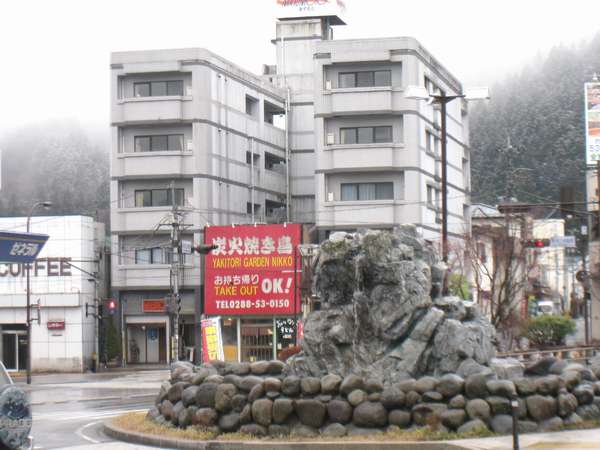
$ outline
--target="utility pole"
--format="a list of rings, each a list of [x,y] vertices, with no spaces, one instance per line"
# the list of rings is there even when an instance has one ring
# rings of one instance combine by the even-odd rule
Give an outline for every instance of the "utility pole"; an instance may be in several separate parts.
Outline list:
[[[180,265],[181,257],[180,228],[180,214],[178,210],[175,193],[174,183],[171,183],[172,216],[171,225],[171,250],[172,248],[171,266],[172,290],[171,295],[172,303],[175,309],[173,324],[173,338],[172,360],[178,361],[180,354],[180,339],[179,320],[181,305],[181,301],[179,291],[179,280],[181,264]]]

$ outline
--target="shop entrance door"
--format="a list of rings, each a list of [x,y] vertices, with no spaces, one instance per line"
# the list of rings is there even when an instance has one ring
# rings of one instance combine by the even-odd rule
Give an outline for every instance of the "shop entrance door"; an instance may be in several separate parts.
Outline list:
[[[274,358],[274,344],[273,321],[270,319],[241,319],[240,327],[241,329],[241,361],[246,362],[250,362],[262,360],[270,360]]]
[[[128,340],[128,364],[151,364],[166,363],[166,332],[164,324],[129,324],[127,328]]]
[[[26,370],[27,346],[26,331],[10,331],[4,331],[2,334],[2,361],[7,370],[12,371]]]

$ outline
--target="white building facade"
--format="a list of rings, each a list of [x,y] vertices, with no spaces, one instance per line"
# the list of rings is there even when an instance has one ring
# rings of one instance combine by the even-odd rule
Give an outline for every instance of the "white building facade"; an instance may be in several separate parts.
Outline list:
[[[45,216],[31,218],[30,232],[50,235],[48,240],[35,262],[30,265],[31,292],[32,318],[38,319],[31,324],[31,366],[33,372],[80,372],[92,367],[92,355],[95,350],[95,319],[90,315],[86,318],[85,305],[90,305],[89,312],[93,312],[94,299],[105,295],[104,250],[104,225],[95,222],[93,218],[85,216]],[[0,263],[0,358],[8,370],[21,371],[26,370],[27,341],[26,332],[26,268],[24,264]],[[23,217],[0,218],[0,229],[7,231],[25,232],[27,218]]]

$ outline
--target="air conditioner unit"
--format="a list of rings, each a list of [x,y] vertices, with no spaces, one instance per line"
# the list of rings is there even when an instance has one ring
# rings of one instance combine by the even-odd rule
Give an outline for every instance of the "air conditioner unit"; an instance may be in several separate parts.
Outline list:
[[[327,146],[328,145],[334,145],[335,143],[335,137],[334,133],[328,133],[326,139]]]
[[[186,143],[186,150],[189,151],[193,151],[193,140],[189,139]]]
[[[332,192],[328,192],[327,195],[327,201],[329,202],[333,202],[334,200],[334,193]]]
[[[326,80],[325,83],[325,88],[326,90],[330,90],[332,89],[332,85],[331,80]]]

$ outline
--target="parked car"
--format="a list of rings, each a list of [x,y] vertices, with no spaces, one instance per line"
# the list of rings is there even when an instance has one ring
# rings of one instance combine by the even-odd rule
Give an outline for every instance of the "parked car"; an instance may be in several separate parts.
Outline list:
[[[29,434],[31,430],[32,420],[31,407],[27,396],[24,390],[15,385],[12,380],[4,365],[0,361],[0,450],[9,449],[20,449],[31,448],[31,444],[32,440]]]

